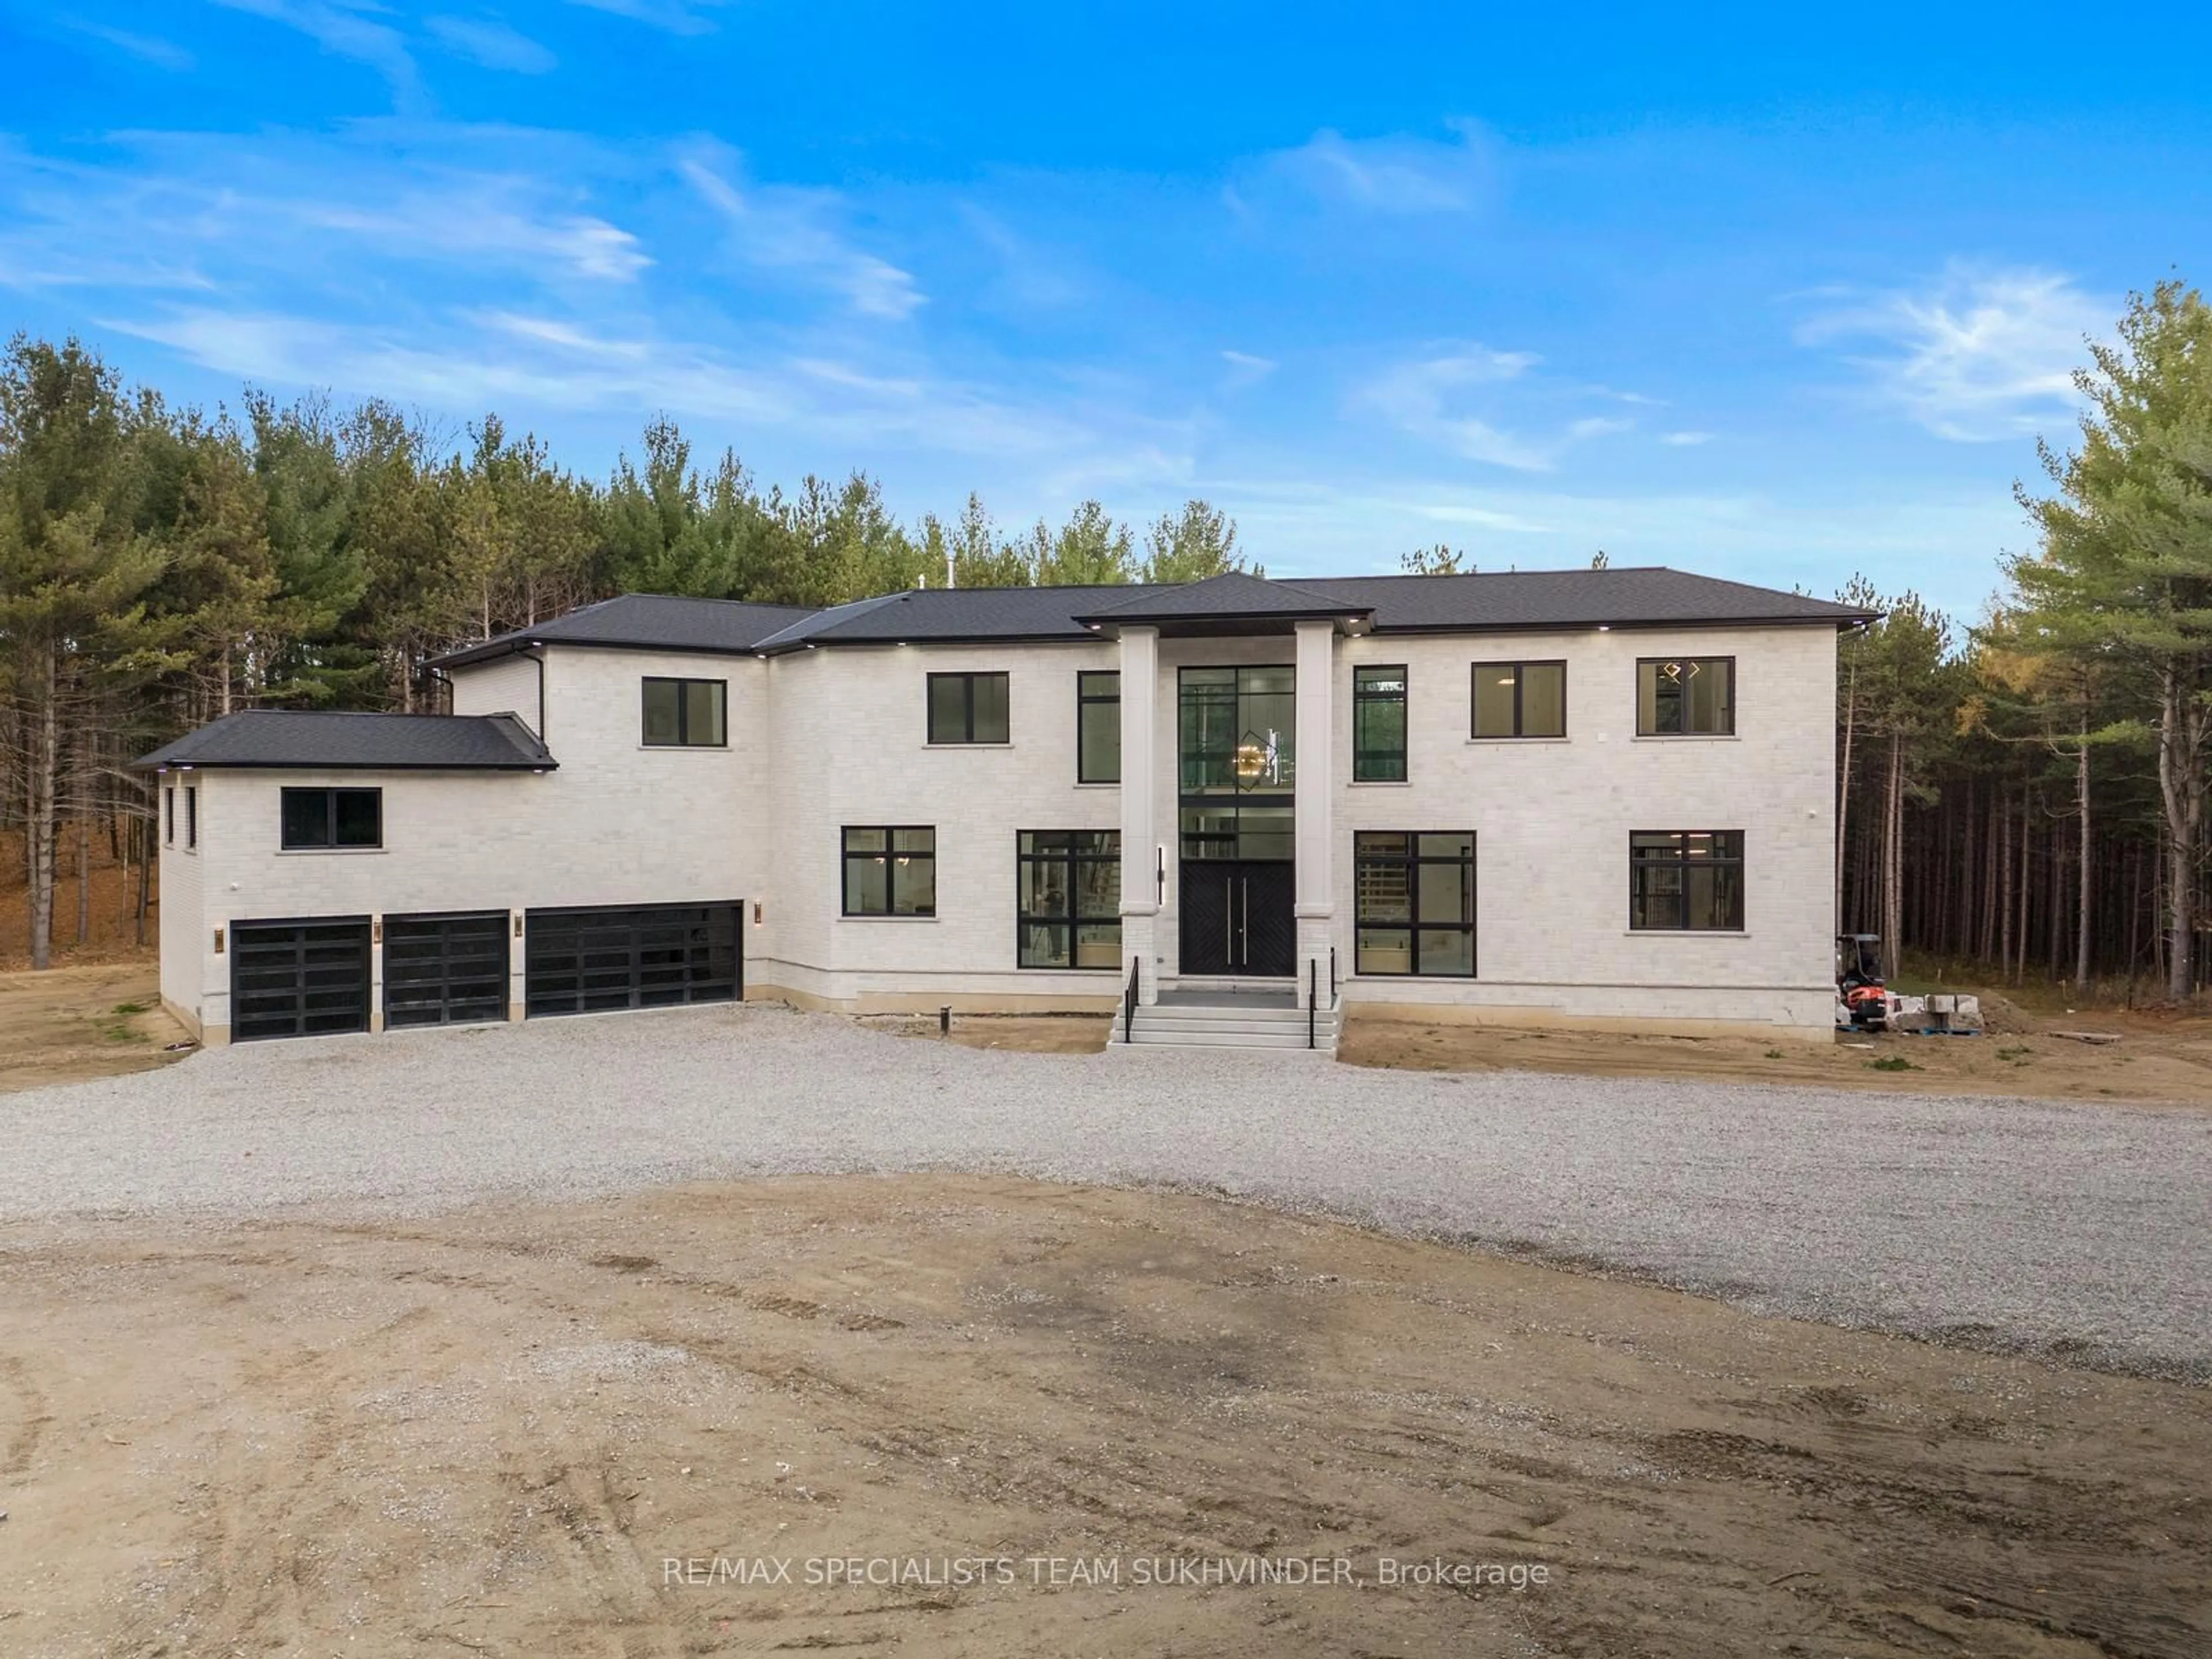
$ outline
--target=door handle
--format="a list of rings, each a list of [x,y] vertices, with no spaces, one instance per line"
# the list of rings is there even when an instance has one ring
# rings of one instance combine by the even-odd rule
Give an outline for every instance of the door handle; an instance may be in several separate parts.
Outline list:
[[[1224,966],[1235,966],[1234,937],[1235,912],[1231,892],[1232,883],[1230,878],[1224,878]]]
[[[1249,968],[1249,878],[1240,880],[1242,903],[1242,918],[1240,927],[1240,965]]]

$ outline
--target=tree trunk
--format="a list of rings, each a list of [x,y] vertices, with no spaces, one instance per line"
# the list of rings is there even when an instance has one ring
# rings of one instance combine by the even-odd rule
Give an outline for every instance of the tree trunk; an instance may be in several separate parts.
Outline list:
[[[2167,994],[2173,1001],[2186,1001],[2194,989],[2194,939],[2197,887],[2196,863],[2207,786],[2201,769],[2209,715],[2196,695],[2196,685],[2176,666],[2168,665],[2160,674],[2160,716],[2158,737],[2159,777],[2165,824],[2167,900]]]
[[[1858,664],[1855,649],[1848,678],[1839,766],[1839,783],[1837,810],[1834,915],[1835,932],[1847,932],[1844,903],[1844,882],[1846,835],[1852,779],[1853,750],[1856,723],[1856,688]]]
[[[56,802],[59,757],[58,647],[49,640],[43,643],[34,671],[33,690],[41,702],[32,712],[34,735],[27,781],[26,823],[28,921],[31,966],[37,971],[51,967],[52,927],[55,893]]]
[[[134,922],[136,943],[142,947],[146,944],[146,925],[149,909],[151,868],[157,839],[153,817],[143,814],[133,819],[139,852]]]
[[[91,823],[81,804],[78,827],[77,862],[77,880],[78,896],[76,942],[80,948],[89,944],[91,927]]]
[[[2093,908],[2093,853],[2091,769],[2087,742],[2088,713],[2086,697],[2082,716],[2082,741],[2077,756],[2076,782],[2078,817],[2077,904],[2075,981],[2077,995],[2086,994],[2092,967]]]
[[[1903,860],[1902,842],[1903,740],[1901,732],[1892,732],[1886,791],[1882,865],[1882,956],[1886,978],[1895,978],[1901,957],[1904,910],[1902,884]]]

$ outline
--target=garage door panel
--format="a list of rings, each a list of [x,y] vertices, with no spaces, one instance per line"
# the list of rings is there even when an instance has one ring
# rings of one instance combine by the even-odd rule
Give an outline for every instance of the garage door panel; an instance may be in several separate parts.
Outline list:
[[[507,1016],[511,916],[503,911],[388,915],[384,920],[384,994],[386,1027],[399,1027],[503,1021]]]
[[[623,909],[533,910],[526,917],[526,977],[527,1012],[532,1017],[734,1000],[741,991],[738,908],[732,902],[703,906],[655,906]]]
[[[232,959],[232,1038],[240,1042],[367,1030],[370,1000],[370,928],[367,917],[234,922],[228,931]]]

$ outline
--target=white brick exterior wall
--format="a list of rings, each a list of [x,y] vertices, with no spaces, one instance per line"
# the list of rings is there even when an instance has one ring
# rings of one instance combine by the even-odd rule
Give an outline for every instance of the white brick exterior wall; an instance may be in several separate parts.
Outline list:
[[[547,775],[202,770],[188,775],[201,790],[200,850],[162,849],[161,956],[164,998],[215,1042],[228,1031],[228,961],[211,947],[213,931],[242,920],[561,905],[743,902],[747,994],[848,1007],[1109,1007],[1119,999],[1122,973],[1018,968],[1015,837],[1020,830],[1121,829],[1123,790],[1076,782],[1077,672],[1121,667],[1122,647],[1103,641],[1033,645],[825,647],[766,659],[575,647],[544,650],[544,734],[559,769]],[[1305,801],[1328,803],[1327,898],[1301,894],[1303,954],[1335,951],[1347,1002],[1382,1010],[1530,1021],[1626,1021],[1644,1028],[1754,1027],[1824,1036],[1831,1030],[1834,634],[1817,626],[1316,639],[1332,658],[1326,757],[1302,743],[1301,847],[1322,832]],[[1474,830],[1477,836],[1479,979],[1363,978],[1353,974],[1353,831]],[[1150,743],[1125,732],[1125,757],[1151,751],[1152,844],[1124,846],[1128,899],[1150,900],[1155,848],[1165,849],[1168,879],[1158,920],[1130,917],[1123,951],[1148,951],[1159,977],[1177,973],[1176,671],[1181,666],[1293,662],[1297,642],[1289,637],[1159,640]],[[1636,934],[1628,929],[1628,834],[1636,830],[1742,830],[1747,847],[1746,930],[1732,935]],[[937,830],[937,916],[924,920],[842,917],[841,828],[912,824]],[[1735,657],[1737,730],[1734,738],[1648,739],[1635,736],[1635,660],[1668,654]],[[1568,661],[1568,736],[1562,741],[1470,741],[1470,663],[1554,657]],[[384,789],[385,847],[377,852],[280,852],[277,793],[288,785],[367,785]],[[1405,663],[1410,684],[1407,782],[1350,783],[1352,666]],[[640,679],[661,675],[726,681],[730,744],[725,749],[645,748],[640,738]],[[1005,671],[1012,681],[1009,744],[933,748],[926,740],[927,674]],[[454,672],[455,712],[538,714],[538,667],[520,656]]]

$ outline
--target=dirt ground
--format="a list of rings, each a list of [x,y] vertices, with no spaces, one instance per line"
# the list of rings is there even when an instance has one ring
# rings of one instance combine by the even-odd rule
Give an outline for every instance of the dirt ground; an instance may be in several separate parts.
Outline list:
[[[1992,1031],[1975,1037],[1849,1036],[1830,1046],[1738,1037],[1680,1037],[1379,1019],[1351,1013],[1339,1052],[1341,1061],[1363,1066],[1444,1071],[1527,1070],[1603,1075],[1671,1077],[1923,1093],[2212,1104],[2212,1019],[2113,1011],[2039,1017],[1992,997]],[[1097,1052],[1108,1041],[1109,1017],[960,1015],[954,1018],[951,1040],[969,1046],[1067,1053]],[[938,1038],[936,1020],[896,1017],[866,1022],[919,1037]],[[2057,1030],[2118,1033],[2120,1042],[2099,1046],[2053,1035]]]
[[[182,1057],[164,1046],[185,1039],[185,1032],[159,1006],[158,969],[150,961],[127,961],[115,963],[0,974],[0,1094],[48,1084],[74,1082],[141,1070]]]
[[[137,871],[110,856],[106,823],[96,824],[91,842],[89,931],[85,945],[76,943],[80,898],[77,827],[72,823],[61,827],[52,932],[53,961],[61,965],[115,963],[148,957],[158,933],[158,891],[151,891],[145,929],[149,945],[139,945],[135,916]],[[0,832],[0,970],[28,968],[29,926],[21,832]]]
[[[1073,1189],[988,1178],[790,1179],[673,1189],[590,1207],[489,1207],[432,1220],[11,1227],[0,1237],[0,1648],[12,1655],[736,1655],[816,1649],[979,1656],[1344,1653],[1407,1655],[2203,1656],[2212,1640],[2212,1394],[1751,1316],[1683,1295],[1303,1222],[1198,1197]],[[1252,1569],[1251,1559],[1321,1561],[1322,1584],[1176,1582]],[[1388,1564],[1441,1563],[1471,1582],[1388,1584]]]

